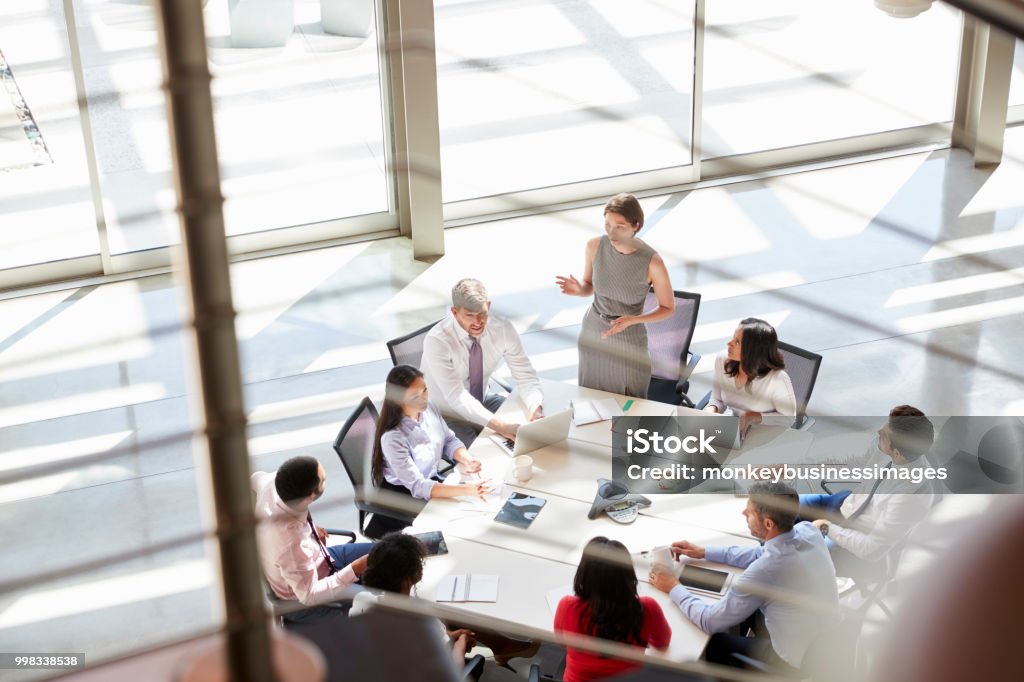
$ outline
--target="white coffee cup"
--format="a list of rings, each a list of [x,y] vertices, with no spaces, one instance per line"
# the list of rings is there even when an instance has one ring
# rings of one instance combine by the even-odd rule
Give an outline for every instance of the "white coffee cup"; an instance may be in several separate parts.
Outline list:
[[[661,546],[653,548],[649,555],[652,566],[657,566],[669,572],[674,573],[676,569],[669,547],[665,546]]]
[[[532,477],[532,472],[533,458],[527,455],[521,455],[514,458],[513,462],[514,470],[514,477],[517,482],[524,482],[529,481]]]

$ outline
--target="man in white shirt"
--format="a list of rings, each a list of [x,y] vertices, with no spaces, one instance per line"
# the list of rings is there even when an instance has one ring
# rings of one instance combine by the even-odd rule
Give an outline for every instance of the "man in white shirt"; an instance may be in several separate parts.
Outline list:
[[[863,456],[845,464],[852,467],[876,467],[883,470],[888,477],[865,482],[857,493],[843,490],[831,495],[801,495],[801,517],[811,518],[824,537],[832,553],[837,575],[864,578],[884,576],[886,556],[926,515],[934,500],[931,483],[922,473],[931,468],[925,455],[934,442],[934,428],[923,412],[909,405],[898,405],[891,410],[889,418]]]
[[[310,504],[321,497],[325,489],[326,475],[323,466],[313,457],[292,457],[275,472],[255,472],[250,479],[256,497],[257,539],[261,563],[265,578],[276,596],[283,600],[295,600],[313,608],[290,614],[285,618],[294,622],[308,621],[326,617],[344,615],[344,611],[316,605],[330,603],[342,598],[361,575],[366,565],[366,555],[373,546],[369,543],[352,543],[326,547],[327,531],[314,524],[309,509]]]
[[[806,652],[818,635],[834,622],[838,606],[838,596],[832,562],[820,533],[808,522],[796,523],[798,494],[785,483],[755,483],[749,490],[749,498],[744,512],[750,533],[765,542],[761,547],[701,547],[686,541],[675,542],[671,547],[673,555],[719,562],[744,569],[720,601],[706,602],[692,593],[678,581],[675,574],[658,565],[653,567],[649,577],[652,586],[664,592],[697,627],[711,635],[705,656],[709,662],[736,667],[743,665],[731,655],[737,653],[765,662],[776,672],[788,674],[801,667]],[[767,636],[746,637],[728,632],[729,628],[750,622],[758,611],[763,615]]]
[[[482,283],[474,279],[463,279],[453,287],[451,314],[432,328],[424,340],[421,368],[425,375],[431,401],[440,408],[452,429],[467,448],[486,425],[506,438],[514,439],[519,424],[496,417],[494,413],[504,401],[504,396],[485,393],[491,376],[502,360],[506,362],[518,387],[520,397],[530,421],[542,416],[542,393],[536,373],[524,351],[518,333],[509,321],[489,314],[491,302]]]

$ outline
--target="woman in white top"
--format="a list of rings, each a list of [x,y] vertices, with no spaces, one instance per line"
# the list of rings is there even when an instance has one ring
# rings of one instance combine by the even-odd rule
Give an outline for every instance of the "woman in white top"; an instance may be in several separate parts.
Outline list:
[[[776,330],[768,323],[758,318],[746,318],[739,324],[727,346],[727,354],[717,356],[710,400],[705,410],[718,413],[732,413],[740,416],[740,433],[744,434],[750,426],[762,422],[762,414],[796,415],[796,398],[790,378],[784,369],[784,361],[779,351]]]

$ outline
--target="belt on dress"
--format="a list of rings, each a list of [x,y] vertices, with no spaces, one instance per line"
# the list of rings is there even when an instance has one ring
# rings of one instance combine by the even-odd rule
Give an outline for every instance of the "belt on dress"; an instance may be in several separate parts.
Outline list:
[[[599,315],[603,319],[609,321],[613,321],[618,319],[623,316],[617,315],[608,315],[598,312],[595,309],[595,313]]]

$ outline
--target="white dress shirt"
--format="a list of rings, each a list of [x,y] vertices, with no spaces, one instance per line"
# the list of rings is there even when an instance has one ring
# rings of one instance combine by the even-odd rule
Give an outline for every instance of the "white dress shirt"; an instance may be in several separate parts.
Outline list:
[[[763,612],[774,651],[791,666],[799,668],[808,648],[817,635],[833,623],[837,613],[838,599],[833,563],[821,533],[810,523],[800,522],[790,531],[768,540],[761,547],[706,547],[706,560],[744,568],[725,595],[717,602],[709,603],[700,599],[681,584],[674,587],[669,596],[689,619],[703,631],[710,634],[721,632],[742,622],[759,609]],[[785,593],[792,594],[794,599],[775,598]]]
[[[469,352],[471,341],[469,334],[461,328],[450,312],[447,317],[432,328],[425,337],[421,367],[425,375],[430,398],[443,412],[481,426],[486,425],[494,415],[469,393]],[[529,413],[542,403],[542,394],[537,374],[525,353],[519,336],[512,324],[501,317],[490,316],[482,335],[478,337],[482,352],[483,381],[484,389],[503,358],[508,366],[516,383],[521,400]]]
[[[369,590],[365,590],[357,593],[354,597],[352,606],[348,613],[349,617],[354,617],[365,614],[376,606],[379,600],[381,595]],[[444,624],[439,618],[429,618],[435,623],[438,634],[445,646],[450,644],[450,637]]]
[[[294,510],[281,500],[275,489],[275,472],[255,472],[251,477],[251,484],[256,496],[257,539],[260,559],[264,574],[276,595],[282,599],[299,601],[305,605],[328,603],[340,599],[347,588],[354,584],[357,578],[351,566],[347,566],[332,575],[319,543],[314,538],[307,519],[307,512]]]
[[[722,354],[716,357],[711,398],[708,404],[716,407],[719,413],[731,412],[740,415],[748,410],[764,414],[796,415],[796,398],[790,377],[785,370],[773,370],[763,377],[757,378],[745,387],[737,388],[734,377],[726,376],[725,369],[726,355]]]
[[[438,466],[443,456],[452,457],[456,451],[464,446],[444,421],[438,409],[431,404],[420,416],[419,422],[404,415],[397,427],[381,435],[381,447],[384,460],[383,476],[387,482],[407,488],[415,499],[430,500],[432,489],[436,483],[431,477],[437,474]]]
[[[875,561],[882,557],[925,517],[934,500],[929,482],[915,483],[911,480],[892,479],[881,481],[867,505],[848,528],[832,523],[829,528],[829,538],[838,546],[867,561]],[[880,450],[876,437],[863,456],[847,464],[858,467],[871,466],[884,467],[892,461],[890,456]],[[851,517],[868,499],[873,482],[867,481],[860,485],[858,492],[851,493],[844,501],[840,510],[845,519]],[[901,465],[893,463],[893,469],[930,468],[925,455],[913,462]]]

